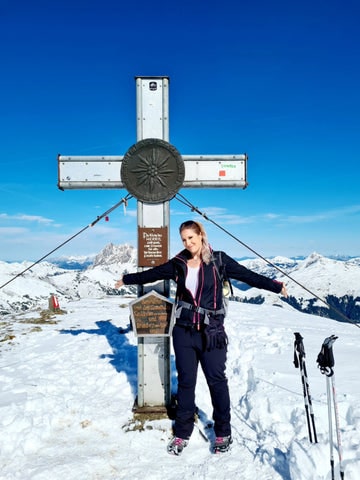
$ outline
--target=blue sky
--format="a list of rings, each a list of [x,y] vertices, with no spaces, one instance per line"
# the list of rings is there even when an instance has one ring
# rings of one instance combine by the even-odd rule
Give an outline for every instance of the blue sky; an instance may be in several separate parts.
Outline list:
[[[80,1],[0,0],[0,41],[1,47],[0,104],[1,175],[0,186],[0,260],[37,260],[88,224],[126,195],[126,190],[60,191],[57,187],[57,155],[123,155],[136,141],[135,76],[170,76],[170,141],[182,154],[213,154],[248,153],[248,188],[244,190],[180,190],[193,204],[261,255],[307,255],[315,251],[325,255],[360,255],[359,149],[360,145],[360,7],[357,1],[340,0],[266,1],[262,0],[209,2],[205,1]],[[136,244],[136,202],[133,198],[125,212],[121,207],[112,213],[108,222],[102,221],[59,250],[56,255],[76,255],[98,253],[108,242]],[[239,258],[252,253],[206,221],[211,245]],[[177,233],[178,223],[189,218],[200,218],[188,211],[176,200],[171,200],[171,254],[182,248]]]

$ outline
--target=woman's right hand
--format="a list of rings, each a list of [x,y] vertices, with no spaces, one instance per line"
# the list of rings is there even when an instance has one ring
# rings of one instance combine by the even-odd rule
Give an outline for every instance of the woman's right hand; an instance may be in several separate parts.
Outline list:
[[[123,280],[122,279],[122,278],[118,280],[115,284],[115,288],[117,289],[121,288],[124,284]]]
[[[288,297],[288,293],[285,285],[283,283],[282,289],[280,293],[282,295],[286,298]]]

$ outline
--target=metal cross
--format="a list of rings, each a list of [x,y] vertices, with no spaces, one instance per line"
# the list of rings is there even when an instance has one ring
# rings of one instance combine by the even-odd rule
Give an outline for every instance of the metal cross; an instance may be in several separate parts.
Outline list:
[[[234,155],[182,155],[169,143],[169,77],[136,77],[137,141],[124,156],[58,156],[58,187],[63,190],[68,189],[127,189],[137,200],[138,246],[138,271],[161,263],[169,258],[169,235],[170,213],[169,202],[180,188],[246,188],[247,184],[246,176],[247,158],[246,154]],[[160,409],[169,404],[171,395],[170,339],[169,335],[138,335],[138,376],[137,409]],[[167,298],[170,291],[168,280],[155,285],[140,287],[138,296],[141,297],[153,290]]]

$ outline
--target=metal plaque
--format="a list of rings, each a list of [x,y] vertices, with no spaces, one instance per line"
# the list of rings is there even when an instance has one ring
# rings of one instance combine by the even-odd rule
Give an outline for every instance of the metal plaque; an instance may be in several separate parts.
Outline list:
[[[174,303],[165,297],[153,290],[145,295],[129,303],[132,325],[136,336],[167,336],[171,335],[172,329]]]
[[[153,267],[162,264],[168,260],[168,231],[167,227],[152,228],[138,227],[138,266],[143,267]]]
[[[185,168],[183,160],[180,154],[175,147],[165,141],[160,139],[149,138],[140,141],[133,145],[124,156],[121,167],[121,178],[124,183],[127,190],[139,200],[145,203],[160,203],[165,202],[173,198],[183,185],[185,174]]]

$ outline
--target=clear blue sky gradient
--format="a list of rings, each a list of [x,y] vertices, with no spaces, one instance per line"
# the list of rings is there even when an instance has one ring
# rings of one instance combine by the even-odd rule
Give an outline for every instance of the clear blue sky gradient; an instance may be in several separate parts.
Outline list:
[[[170,76],[170,141],[183,154],[211,154],[248,153],[248,188],[244,190],[180,190],[188,199],[213,219],[262,255],[305,256],[315,251],[325,255],[360,255],[359,149],[360,145],[360,6],[356,0],[250,1],[109,1],[59,0],[52,1],[0,0],[0,41],[1,49],[0,104],[1,173],[0,188],[0,260],[37,260],[92,221],[126,195],[126,190],[60,191],[57,187],[57,155],[123,155],[136,141],[135,76]],[[98,253],[108,242],[136,244],[136,200],[131,200],[126,212],[121,208],[57,252],[56,256]],[[237,257],[254,256],[248,250],[206,221],[212,246]],[[175,199],[171,201],[171,254],[182,248],[177,233],[178,223],[189,218],[201,218],[190,212]]]

